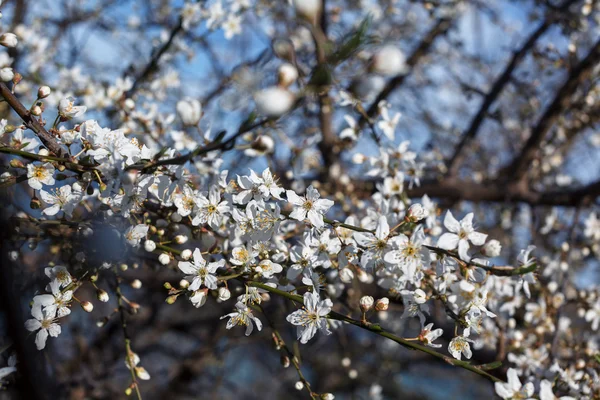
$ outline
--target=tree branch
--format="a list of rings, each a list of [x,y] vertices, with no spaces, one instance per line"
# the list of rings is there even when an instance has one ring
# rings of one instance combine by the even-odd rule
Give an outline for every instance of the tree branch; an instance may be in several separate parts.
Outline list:
[[[583,82],[590,76],[600,60],[600,39],[594,45],[586,57],[572,70],[567,79],[532,131],[530,136],[521,152],[505,170],[505,176],[511,177],[514,183],[522,183],[527,171],[533,160],[540,145],[548,132],[562,113],[566,111],[569,106],[571,97],[578,87]]]
[[[552,12],[545,20],[529,37],[519,50],[515,52],[504,70],[494,83],[490,91],[486,94],[478,111],[472,120],[468,128],[464,133],[451,158],[448,163],[448,175],[452,177],[456,175],[460,166],[466,155],[465,149],[476,136],[490,108],[502,92],[504,88],[510,81],[512,73],[516,67],[539,39],[557,19],[558,14]],[[566,10],[575,0],[569,0],[560,8],[560,12]]]
[[[69,155],[68,153],[25,107],[12,92],[4,82],[0,82],[0,94],[10,106],[21,118],[27,127],[35,132],[47,149],[59,157],[64,158],[68,161]]]

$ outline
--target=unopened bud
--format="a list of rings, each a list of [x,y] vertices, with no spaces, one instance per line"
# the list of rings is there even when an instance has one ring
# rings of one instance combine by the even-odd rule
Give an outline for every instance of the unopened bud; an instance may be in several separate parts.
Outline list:
[[[190,285],[189,281],[182,279],[181,281],[180,279],[179,286],[180,288],[185,289],[189,287]]]
[[[192,251],[189,249],[184,249],[181,254],[181,258],[185,260],[189,260],[192,256]]]
[[[287,87],[293,84],[297,80],[298,76],[297,68],[287,62],[279,67],[278,72],[278,81],[279,85],[283,87]]]
[[[0,36],[0,45],[1,45],[8,48],[13,48],[17,46],[18,42],[17,36],[13,33],[5,33],[1,35]]]
[[[335,396],[331,393],[325,393],[320,396],[322,400],[334,400],[335,398]]]
[[[156,248],[156,243],[152,240],[146,240],[144,243],[144,248],[147,252],[151,252],[155,250]]]
[[[500,255],[501,251],[501,245],[499,241],[497,240],[489,240],[484,246],[481,250],[484,255],[488,257],[496,257]]]
[[[388,309],[389,305],[389,300],[387,297],[383,297],[383,298],[377,300],[375,304],[375,309],[378,311],[385,311]]]
[[[365,296],[361,297],[359,302],[361,310],[364,312],[368,311],[373,307],[374,303],[374,298],[371,296]]]
[[[422,205],[418,203],[415,203],[410,206],[406,214],[407,219],[411,222],[417,222],[427,217],[429,212],[425,209],[424,209]]]
[[[88,301],[85,301],[81,303],[81,307],[87,312],[89,313],[93,311],[93,307],[94,308],[92,303]]]
[[[172,289],[172,285],[168,282],[165,282],[163,285],[164,288],[168,290]]]
[[[344,283],[349,283],[353,280],[354,276],[354,274],[350,268],[344,268],[339,272],[340,280]]]
[[[280,360],[282,365],[284,368],[288,368],[290,365],[290,360],[288,356],[282,355]]]
[[[168,297],[167,296],[166,303],[170,304],[174,304],[176,301],[178,296],[176,295],[172,295]]]
[[[302,381],[297,381],[295,384],[295,389],[299,391],[303,389],[304,387],[304,385]]]
[[[38,90],[38,99],[43,99],[49,96],[51,92],[51,91],[50,87],[46,86],[41,86]]]
[[[164,265],[168,265],[170,261],[170,257],[167,253],[163,253],[161,254],[160,254],[158,259],[160,263]]]
[[[26,168],[22,161],[17,159],[12,159],[9,163],[10,166],[14,168],[19,168],[23,169]]]
[[[6,67],[0,69],[0,80],[1,80],[5,82],[9,82],[13,80],[15,76],[15,75],[12,68],[8,67]]]
[[[37,106],[32,107],[31,112],[32,115],[36,116],[40,116],[42,114],[42,110],[41,107],[36,105]]]
[[[38,198],[34,196],[31,200],[30,203],[30,208],[33,209],[40,209],[41,207],[41,202]]]
[[[316,24],[318,18],[321,12],[322,6],[322,0],[294,0],[293,2],[296,12],[298,16],[303,18],[314,24]]]
[[[222,287],[218,289],[218,296],[219,300],[223,301],[227,301],[231,296],[231,292],[226,287]]]
[[[138,279],[136,279],[131,282],[131,287],[135,289],[140,289],[142,286],[142,282]]]
[[[98,289],[96,294],[99,301],[104,302],[106,302],[105,303],[109,301],[109,297],[108,293],[104,290],[102,289]]]
[[[188,237],[184,235],[177,235],[174,239],[177,244],[183,244],[187,242],[188,241]]]

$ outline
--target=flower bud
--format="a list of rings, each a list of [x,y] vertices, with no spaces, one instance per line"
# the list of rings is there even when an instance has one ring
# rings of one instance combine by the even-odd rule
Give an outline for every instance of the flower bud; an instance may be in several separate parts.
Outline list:
[[[321,400],[334,400],[335,398],[335,396],[331,393],[325,393],[320,396],[321,398]]]
[[[316,24],[322,9],[322,0],[293,0],[293,4],[295,8],[296,12],[298,16],[303,18],[314,24]]]
[[[138,279],[136,279],[131,282],[131,287],[135,289],[140,289],[142,286],[142,282]]]
[[[177,244],[183,244],[187,242],[188,241],[188,237],[185,235],[177,235],[174,239]]]
[[[49,96],[51,92],[51,90],[49,86],[41,86],[38,90],[38,99],[43,99]]]
[[[290,364],[290,360],[288,356],[282,355],[280,360],[282,365],[284,368],[288,368]]]
[[[35,116],[40,116],[42,113],[42,108],[40,106],[36,105],[31,108],[31,114]]]
[[[182,121],[185,126],[197,126],[199,123],[202,116],[202,107],[200,101],[193,99],[187,98],[182,100],[177,103],[176,108],[178,114]]]
[[[163,285],[164,288],[168,290],[172,289],[172,285],[168,282],[165,282]]]
[[[388,309],[389,305],[389,300],[387,297],[383,297],[383,298],[377,300],[375,304],[375,309],[378,311],[385,311]]]
[[[378,50],[373,56],[371,62],[371,71],[380,75],[387,76],[399,75],[407,71],[406,59],[404,53],[396,47],[391,45],[386,45]]]
[[[218,299],[222,301],[226,301],[231,297],[231,293],[228,288],[222,287],[218,289]]]
[[[496,257],[500,255],[501,249],[501,245],[499,241],[494,239],[487,242],[482,249],[482,253],[488,257]]]
[[[24,163],[20,160],[16,159],[12,159],[9,163],[9,164],[12,168],[16,168],[25,169],[26,167]]]
[[[297,80],[298,76],[298,70],[292,64],[286,63],[280,66],[278,70],[278,83],[280,87],[286,88],[293,84]]]
[[[151,252],[155,250],[156,248],[156,243],[152,240],[146,240],[144,243],[144,248],[147,252]]]
[[[167,253],[163,253],[161,254],[160,254],[158,259],[161,264],[164,265],[168,265],[170,261],[170,257]]]
[[[7,67],[0,69],[0,80],[5,81],[3,82],[8,82],[12,81],[15,75],[12,68],[8,67]]]
[[[349,283],[353,280],[354,276],[354,274],[350,268],[344,268],[339,272],[340,280],[344,283]]]
[[[418,203],[415,203],[410,206],[406,214],[406,217],[409,221],[414,223],[419,221],[427,217],[429,212],[425,209],[424,209],[422,205]]]
[[[81,306],[84,310],[85,311],[89,313],[93,311],[93,307],[94,308],[92,303],[88,301],[85,301],[80,303]]]
[[[30,208],[33,209],[40,209],[41,207],[41,203],[40,201],[37,197],[33,196],[30,202]]]
[[[181,281],[180,279],[179,286],[180,288],[185,289],[189,287],[190,283],[186,279],[182,279]]]
[[[295,384],[295,389],[299,391],[303,389],[304,387],[304,386],[303,382],[299,381],[298,380]]]
[[[13,33],[5,33],[1,35],[0,36],[0,45],[1,45],[8,48],[13,48],[17,46],[18,42],[17,36]]]
[[[373,307],[374,303],[374,298],[371,296],[365,296],[361,297],[359,302],[361,310],[364,312],[368,311]]]
[[[188,260],[190,259],[192,255],[192,251],[190,249],[186,249],[182,251],[181,255],[180,255],[183,260]]]
[[[427,301],[427,297],[425,292],[421,289],[416,289],[414,293],[414,299],[415,303],[419,304],[423,304]]]
[[[98,289],[96,295],[97,293],[97,296],[98,300],[105,303],[109,301],[109,297],[108,293],[104,290],[100,289]]]
[[[203,290],[198,290],[190,297],[190,301],[191,301],[194,307],[199,308],[203,306],[206,302],[207,299],[208,289],[201,289]]]

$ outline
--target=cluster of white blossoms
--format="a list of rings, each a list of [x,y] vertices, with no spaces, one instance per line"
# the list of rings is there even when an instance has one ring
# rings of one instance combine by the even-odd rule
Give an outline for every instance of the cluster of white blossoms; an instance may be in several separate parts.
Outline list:
[[[509,276],[498,275],[490,260],[501,253],[501,244],[475,229],[473,213],[467,213],[458,221],[449,210],[440,222],[437,206],[426,196],[413,205],[405,195],[405,185],[419,185],[416,157],[405,141],[399,147],[383,146],[379,156],[370,158],[367,166],[368,174],[382,178],[368,207],[346,217],[344,223],[325,217],[339,215],[333,201],[321,197],[318,189],[312,186],[299,193],[282,187],[269,168],[234,177],[214,167],[214,154],[209,153],[196,159],[194,167],[206,172],[200,179],[192,180],[186,164],[160,162],[177,156],[176,149],[153,150],[134,139],[129,139],[122,130],[101,128],[96,121],[86,121],[67,131],[71,135],[69,149],[94,167],[89,171],[57,181],[57,169],[52,162],[34,162],[27,167],[28,186],[39,192],[44,215],[71,219],[84,199],[109,208],[112,216],[131,223],[122,238],[135,249],[141,245],[149,253],[159,252],[158,261],[167,267],[175,258],[183,279],[177,288],[170,287],[168,303],[183,295],[196,307],[205,306],[213,293],[219,302],[232,301],[233,312],[222,317],[228,318],[227,327],[244,326],[246,335],[264,327],[254,307],[267,299],[269,288],[293,295],[303,292],[302,307],[288,315],[287,321],[297,327],[300,343],[308,343],[318,332],[327,335],[342,325],[330,317],[335,301],[354,280],[377,285],[404,309],[400,321],[416,318],[421,326],[414,339],[426,346],[436,348],[444,330],[427,321],[433,302],[441,302],[455,325],[455,334],[450,338],[447,350],[456,359],[471,358],[474,350],[496,345],[497,315],[509,326],[518,310],[524,310],[527,323],[543,327],[546,322],[544,296],[536,302],[527,302],[535,288],[533,246],[521,253],[517,267],[529,269],[526,273]],[[44,349],[47,337],[60,335],[59,319],[68,315],[74,299],[73,292],[82,282],[73,279],[63,266],[46,271],[51,280],[48,293],[33,298],[32,317],[26,324],[27,330],[36,331],[36,346]],[[169,221],[191,230],[200,228],[209,235],[200,242],[205,246],[173,252],[165,249],[159,220],[134,221],[149,202],[169,210]],[[525,353],[513,346],[509,358],[522,376],[534,377],[537,372],[530,360],[537,360],[541,370],[545,359],[526,353],[531,349],[520,344]],[[555,363],[555,379],[584,395],[589,375],[574,376]],[[527,392],[540,381],[518,390],[513,377],[506,386],[497,385],[498,394]],[[582,315],[596,330],[600,321],[599,305],[595,305]],[[233,302],[228,283],[231,278],[245,282],[245,290]],[[390,301],[382,300],[361,303],[361,310],[386,310]],[[528,342],[529,338],[515,329],[510,334],[513,341]],[[185,234],[175,237],[175,242],[184,246],[189,237]],[[149,376],[146,371],[134,365],[141,380]],[[544,397],[553,389],[542,383]],[[91,312],[91,303],[85,301],[81,306]],[[587,229],[593,231],[593,221]]]
[[[203,107],[199,100],[187,97],[178,101],[174,112],[163,114],[152,101],[137,103],[125,95],[134,85],[128,76],[107,87],[71,69],[56,90],[40,87],[31,113],[39,117],[44,104],[56,106],[56,122],[46,126],[68,158],[54,157],[28,125],[14,126],[0,120],[0,138],[6,153],[30,158],[30,164],[11,162],[12,170],[1,175],[1,181],[24,180],[33,194],[31,204],[42,211],[40,221],[53,220],[78,225],[90,215],[101,214],[117,226],[132,255],[145,251],[157,263],[181,274],[177,288],[167,283],[167,304],[186,297],[194,307],[209,307],[213,301],[230,305],[232,312],[222,316],[227,329],[243,327],[246,336],[263,329],[261,304],[277,295],[292,300],[295,307],[286,317],[301,344],[323,339],[349,322],[374,331],[381,328],[372,318],[412,337],[401,339],[432,352],[447,345],[438,355],[459,367],[483,348],[505,348],[510,365],[507,382],[495,382],[496,393],[504,399],[538,397],[542,400],[555,399],[555,393],[569,394],[560,398],[592,398],[600,393],[598,374],[586,361],[599,354],[600,296],[597,290],[560,290],[570,265],[568,243],[562,244],[560,255],[532,255],[536,247],[510,243],[511,247],[524,248],[511,267],[494,265],[505,260],[500,242],[481,232],[487,219],[469,207],[443,213],[427,194],[413,203],[406,190],[418,186],[431,159],[418,157],[408,141],[399,142],[395,132],[402,116],[383,101],[374,124],[388,141],[377,139],[379,154],[368,156],[355,152],[352,159],[374,183],[370,198],[353,203],[335,196],[335,204],[327,183],[305,180],[299,174],[277,171],[275,166],[250,169],[235,174],[224,168],[223,151],[233,149],[258,158],[274,150],[273,139],[266,135],[255,137],[239,148],[227,147],[227,138],[202,130]],[[109,301],[109,293],[96,287],[97,274],[110,273],[115,260],[103,260],[102,267],[85,276],[58,265],[45,269],[49,282],[44,293],[34,296],[25,329],[35,333],[35,346],[44,349],[48,336],[57,337],[75,302],[90,313],[94,306],[73,296],[82,285],[92,284],[101,302]],[[249,4],[247,0],[215,1],[205,4],[186,2],[180,13],[184,31],[203,20],[209,29],[223,29],[228,39],[241,33],[240,21]],[[253,93],[257,111],[269,122],[292,110],[298,99],[289,89],[300,77],[297,66],[287,63],[278,66],[278,84]],[[369,91],[373,91],[373,78],[391,77],[406,72],[405,56],[399,49],[385,44],[373,53],[369,66]],[[600,221],[594,212],[585,216],[583,235],[590,245],[584,257],[600,254]],[[119,129],[105,128],[93,119],[82,121],[89,109],[100,108],[118,104]],[[34,31],[23,26],[17,30],[26,47],[37,43],[38,60],[28,66],[33,73],[43,64],[41,53],[49,44]],[[180,84],[176,74],[166,70],[151,83],[149,98],[160,99],[160,93]],[[362,296],[350,310],[339,308],[340,299],[360,286],[388,297]],[[312,22],[319,14],[321,2],[294,1],[298,15]],[[356,144],[361,138],[361,128],[351,115],[338,137]],[[125,363],[140,380],[151,378],[129,346]],[[1,46],[14,47],[18,43],[15,34],[0,34]],[[358,104],[354,96],[342,91],[340,105]],[[1,80],[13,80],[12,68],[1,68]],[[431,315],[435,305],[445,310],[447,318]],[[0,371],[0,379],[15,370],[14,362]],[[70,95],[75,91],[85,93],[81,104]],[[193,127],[201,133],[201,140],[192,139]],[[78,263],[86,263],[86,254],[78,254]],[[576,323],[590,329],[574,330]],[[85,226],[87,235],[96,228]],[[307,139],[307,148],[317,142]],[[400,318],[388,318],[396,311]],[[533,274],[541,264],[540,275]]]

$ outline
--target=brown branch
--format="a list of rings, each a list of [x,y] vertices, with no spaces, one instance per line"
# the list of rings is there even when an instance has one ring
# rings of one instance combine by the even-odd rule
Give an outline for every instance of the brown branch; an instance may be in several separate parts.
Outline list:
[[[420,187],[415,187],[407,192],[410,197],[420,197],[426,194],[429,196],[457,201],[490,202],[523,202],[531,205],[576,206],[580,204],[591,204],[600,194],[600,180],[578,189],[541,192],[535,192],[527,188],[509,186],[496,181],[484,183],[478,183],[449,179],[442,181],[424,181]]]
[[[47,149],[59,157],[65,158],[68,162],[69,154],[39,122],[30,112],[18,99],[12,92],[4,82],[0,82],[0,94],[10,106],[21,118],[27,127],[35,132]]]
[[[452,177],[456,175],[460,166],[466,155],[465,149],[476,136],[490,108],[502,92],[505,86],[510,82],[512,74],[516,67],[539,39],[557,19],[558,13],[551,13],[545,20],[529,37],[519,50],[515,52],[504,70],[494,83],[490,91],[486,94],[478,111],[472,120],[468,128],[464,133],[453,155],[448,163],[448,175]],[[575,0],[569,0],[561,7],[561,11],[566,10]]]
[[[566,81],[557,93],[555,97],[533,129],[530,136],[521,152],[505,170],[504,175],[509,177],[516,183],[521,185],[532,162],[536,155],[538,149],[548,132],[560,116],[566,111],[569,106],[571,97],[579,86],[583,82],[590,76],[600,60],[600,39],[594,45],[586,57],[577,65],[571,71]]]

